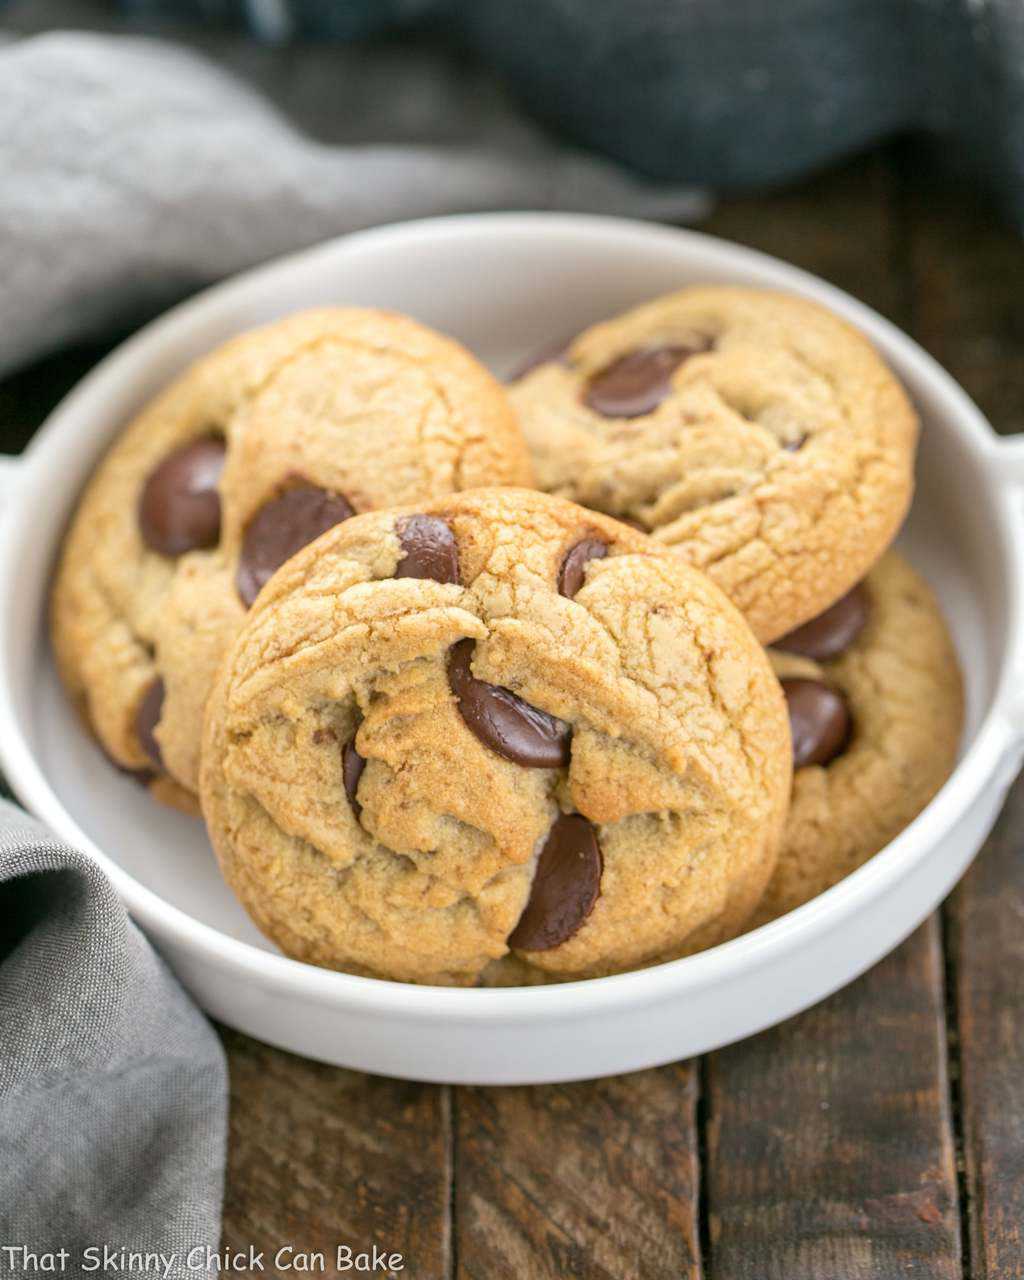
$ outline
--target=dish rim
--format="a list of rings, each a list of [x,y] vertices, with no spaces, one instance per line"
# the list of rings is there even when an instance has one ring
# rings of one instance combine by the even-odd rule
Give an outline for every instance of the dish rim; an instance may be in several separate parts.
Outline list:
[[[427,218],[353,233],[268,262],[206,289],[155,319],[107,355],[54,409],[12,469],[18,492],[8,504],[0,550],[0,581],[13,587],[12,561],[19,515],[46,501],[46,480],[60,462],[65,433],[94,405],[192,326],[212,323],[281,276],[319,261],[379,247],[399,252],[417,241],[459,238],[468,234],[544,237],[555,231],[582,237],[665,243],[673,251],[687,241],[693,254],[730,271],[749,270],[761,287],[776,287],[817,299],[860,327],[879,348],[929,390],[982,469],[993,500],[993,518],[1009,589],[999,671],[990,705],[948,781],[924,811],[885,848],[840,883],[798,909],[754,931],[693,956],[611,976],[533,987],[459,988],[407,984],[319,968],[237,939],[173,906],[120,867],[80,829],[45,776],[23,732],[7,677],[11,661],[7,636],[13,613],[10,589],[0,607],[0,758],[12,788],[25,805],[71,844],[86,851],[108,876],[134,918],[156,942],[185,949],[193,960],[210,963],[268,988],[336,1007],[432,1021],[439,1016],[472,1023],[527,1022],[656,1003],[729,980],[752,966],[765,966],[847,922],[908,874],[955,825],[1024,747],[1024,707],[1014,700],[1014,676],[1024,675],[1024,537],[1023,468],[998,465],[1006,447],[959,384],[909,336],[866,305],[810,273],[761,252],[697,231],[598,215],[501,212]],[[1015,454],[1021,441],[1009,438]]]

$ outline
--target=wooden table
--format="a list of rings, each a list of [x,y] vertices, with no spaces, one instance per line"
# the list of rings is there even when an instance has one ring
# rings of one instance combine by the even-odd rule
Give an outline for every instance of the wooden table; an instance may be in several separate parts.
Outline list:
[[[708,1277],[715,1280],[886,1280],[905,1277],[1009,1280],[1024,1272],[1024,778],[981,857],[949,901],[894,954],[832,1000],[756,1038],[699,1060],[593,1083],[506,1089],[432,1087],[375,1078],[303,1061],[224,1029],[231,1074],[231,1131],[223,1241],[233,1248],[322,1250],[334,1275],[337,1244],[404,1254],[403,1278],[472,1277],[488,1280],[576,1277]],[[917,146],[901,142],[786,193],[723,201],[705,229],[794,261],[847,289],[914,334],[963,383],[1000,431],[1024,431],[1024,242],[970,189],[934,173]],[[0,385],[0,417],[11,449],[27,437],[46,409],[99,354],[89,347],[40,364]]]

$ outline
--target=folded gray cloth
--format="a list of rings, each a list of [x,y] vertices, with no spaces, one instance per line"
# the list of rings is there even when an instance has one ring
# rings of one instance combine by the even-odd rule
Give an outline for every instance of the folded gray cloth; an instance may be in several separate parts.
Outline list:
[[[1024,225],[1024,9],[1019,0],[624,0],[120,0],[120,9],[137,22],[245,29],[262,41],[293,45],[304,40],[351,41],[386,35],[411,42],[429,34],[470,52],[482,65],[502,74],[525,110],[569,139],[652,177],[724,187],[783,181],[898,131],[926,133],[938,141],[943,158],[954,157],[993,187],[1019,226]]]
[[[188,1268],[190,1250],[218,1249],[227,1108],[225,1063],[218,1038],[135,927],[108,882],[89,859],[64,845],[7,801],[0,801],[0,1275],[23,1277],[34,1270],[20,1250],[67,1252],[64,1276],[100,1274],[86,1251],[106,1245],[173,1256],[168,1268],[146,1272],[176,1278],[206,1276],[206,1265]]]
[[[717,188],[783,181],[899,130],[923,131],[995,189],[1018,224],[1024,224],[1024,10],[1018,0],[800,0],[782,6],[758,0],[515,0],[120,0],[136,30],[164,30],[214,54],[262,91],[257,94],[182,50],[113,38],[53,35],[0,48],[0,273],[0,371],[70,338],[139,319],[200,284],[290,248],[359,227],[431,213],[507,207],[572,208],[690,221],[707,203],[682,182]],[[48,31],[61,24],[112,30],[118,6],[101,0],[0,0],[2,19],[11,36]],[[576,153],[556,144],[532,120],[589,151]],[[249,31],[265,43],[262,49],[230,32]]]
[[[351,58],[346,77],[320,53],[246,67],[302,121],[302,132],[263,95],[192,50],[144,38],[61,32],[11,40],[0,48],[0,324],[0,372],[69,339],[138,320],[202,284],[272,256],[350,230],[421,215],[502,208],[558,208],[689,220],[707,206],[691,189],[647,185],[608,163],[555,145],[524,123],[498,92],[475,94],[480,81],[447,74],[451,64],[430,54],[383,52],[383,60]],[[56,12],[90,15],[95,6],[60,4]]]

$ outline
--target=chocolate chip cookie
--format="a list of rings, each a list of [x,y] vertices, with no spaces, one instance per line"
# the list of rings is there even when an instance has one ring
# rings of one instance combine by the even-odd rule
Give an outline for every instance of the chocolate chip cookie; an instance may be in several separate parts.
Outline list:
[[[503,389],[463,348],[409,319],[381,311],[338,308],[300,313],[235,339],[194,365],[145,408],[105,457],[90,481],[68,534],[53,594],[51,634],[63,678],[112,761],[153,781],[155,792],[186,805],[197,786],[202,713],[219,659],[264,584],[281,563],[319,534],[362,510],[424,501],[471,486],[532,483],[531,466]]]
[[[521,370],[511,392],[535,462],[540,488],[634,522],[709,574],[743,611],[758,637],[767,643],[815,616],[862,578],[892,541],[910,502],[918,421],[904,391],[865,337],[815,303],[787,295],[741,288],[699,287],[668,295],[588,330]]]
[[[773,867],[789,795],[791,767],[786,706],[768,660],[738,612],[705,576],[622,523],[534,491],[488,489],[348,520],[287,562],[256,600],[216,681],[205,723],[201,795],[210,834],[226,878],[260,928],[290,955],[325,966],[422,983],[470,983],[494,959],[513,952],[538,970],[564,978],[613,972],[743,926],[762,894]]]
[[[894,552],[888,553],[866,580],[818,618],[778,642],[770,655],[786,695],[791,723],[794,764],[793,795],[778,864],[755,918],[758,925],[790,911],[835,884],[891,841],[931,800],[953,768],[962,722],[961,680],[953,646],[934,596],[918,575]]]

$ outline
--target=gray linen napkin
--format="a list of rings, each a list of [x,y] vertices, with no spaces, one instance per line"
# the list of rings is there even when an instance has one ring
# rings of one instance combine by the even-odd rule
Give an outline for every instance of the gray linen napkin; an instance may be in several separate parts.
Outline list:
[[[525,111],[567,139],[650,177],[726,189],[786,181],[899,131],[930,137],[943,158],[973,173],[995,192],[1018,227],[1024,229],[1024,7],[1019,0],[669,0],[119,0],[107,0],[106,20],[120,10],[138,25],[250,31],[256,39],[294,50],[308,42],[442,41],[500,75]],[[36,10],[71,0],[8,0],[14,10]]]
[[[272,60],[235,53],[235,60],[318,135],[300,130],[262,94],[193,50],[145,38],[57,31],[9,41],[0,51],[0,372],[73,338],[143,318],[203,284],[275,255],[345,232],[395,220],[448,212],[514,208],[573,209],[688,220],[704,211],[707,199],[690,188],[646,184],[606,161],[558,146],[522,119],[494,87],[429,51],[382,51],[379,57],[315,48]]]
[[[85,1250],[121,1246],[175,1257],[168,1270],[146,1272],[175,1278],[207,1275],[206,1266],[188,1269],[189,1250],[218,1247],[226,1125],[226,1070],[219,1040],[126,914],[108,882],[88,858],[61,843],[9,802],[0,801],[0,1275],[23,1277],[33,1269],[19,1249],[69,1251],[63,1275],[98,1274]]]

